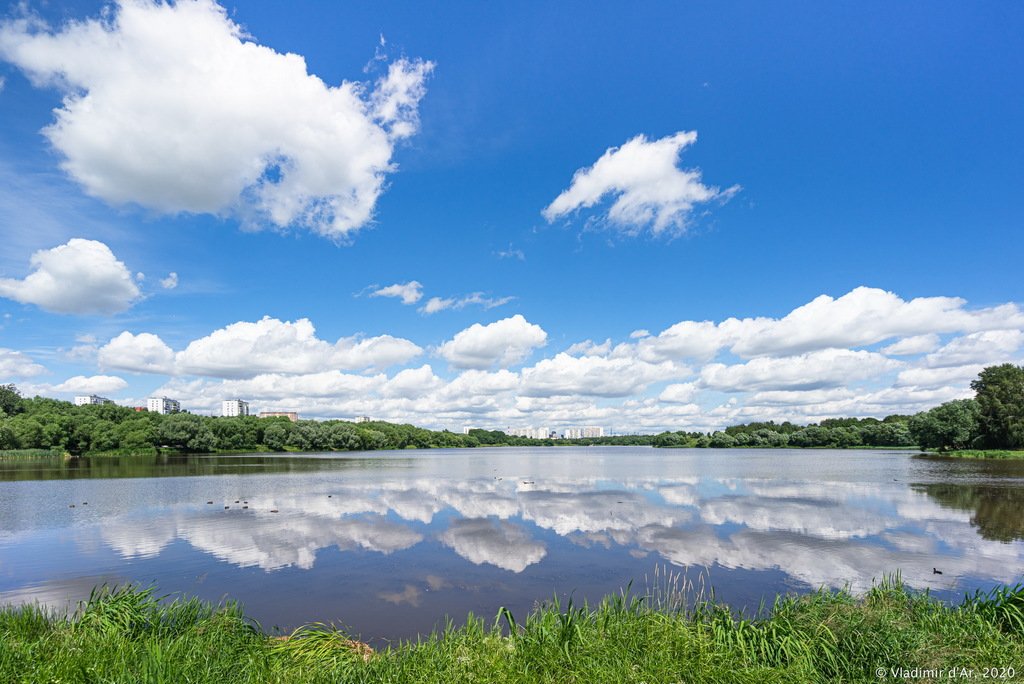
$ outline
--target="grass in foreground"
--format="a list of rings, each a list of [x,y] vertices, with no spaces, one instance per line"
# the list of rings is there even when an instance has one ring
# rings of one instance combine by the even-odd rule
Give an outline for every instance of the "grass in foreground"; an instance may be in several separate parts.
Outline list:
[[[304,627],[287,638],[267,636],[232,603],[213,606],[194,599],[161,602],[151,591],[129,586],[95,593],[73,616],[59,616],[36,607],[10,607],[0,610],[0,682],[281,682],[524,682],[877,682],[876,668],[1015,668],[1016,676],[1024,676],[1024,585],[969,597],[960,607],[946,606],[924,594],[907,591],[897,579],[881,583],[862,597],[831,591],[781,599],[763,618],[740,618],[710,601],[687,605],[672,588],[644,600],[624,594],[610,597],[594,608],[544,604],[520,622],[504,609],[492,625],[472,616],[465,626],[369,655],[343,634],[321,624]]]

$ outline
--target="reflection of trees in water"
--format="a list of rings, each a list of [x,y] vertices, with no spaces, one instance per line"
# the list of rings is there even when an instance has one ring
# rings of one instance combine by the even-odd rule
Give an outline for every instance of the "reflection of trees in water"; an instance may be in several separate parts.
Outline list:
[[[1024,486],[967,485],[943,483],[935,484],[914,485],[915,489],[923,492],[941,505],[971,512],[971,523],[985,539],[1007,542],[1024,539]]]
[[[168,477],[237,474],[311,472],[326,470],[338,470],[364,467],[365,463],[358,458],[340,459],[311,458],[298,456],[262,455],[257,454],[228,456],[181,454],[165,454],[153,456],[111,456],[64,458],[60,456],[25,458],[0,462],[0,481],[53,480],[107,478]]]

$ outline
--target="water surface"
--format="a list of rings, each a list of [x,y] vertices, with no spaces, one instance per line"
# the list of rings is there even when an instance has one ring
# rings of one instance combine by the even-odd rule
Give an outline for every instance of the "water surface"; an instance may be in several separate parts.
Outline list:
[[[265,626],[287,629],[310,621],[336,622],[375,642],[429,632],[448,615],[458,623],[471,611],[491,618],[502,605],[519,615],[555,594],[593,600],[633,583],[642,590],[657,566],[684,571],[692,581],[711,581],[719,599],[750,609],[780,592],[847,586],[860,591],[885,574],[899,571],[907,584],[954,601],[966,591],[1020,580],[1024,562],[1024,462],[914,458],[910,452],[823,450],[658,450],[640,447],[561,447],[382,452],[288,456],[190,456],[163,458],[0,460],[0,603],[38,601],[57,606],[73,605],[98,584],[133,581],[212,600],[235,598]]]

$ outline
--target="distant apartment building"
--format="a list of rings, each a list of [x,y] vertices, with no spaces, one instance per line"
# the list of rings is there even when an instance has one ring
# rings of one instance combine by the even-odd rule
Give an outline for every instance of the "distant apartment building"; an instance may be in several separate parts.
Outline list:
[[[240,399],[222,400],[222,416],[227,417],[233,417],[246,416],[250,415],[248,402]]]
[[[602,427],[596,426],[584,426],[582,427],[575,427],[565,428],[562,436],[566,439],[599,438],[604,436],[604,431]]]
[[[468,435],[472,430],[481,429],[476,427],[470,426],[464,426],[461,434]]]
[[[297,412],[275,411],[261,411],[258,415],[259,418],[286,417],[292,422],[297,422],[299,419],[299,415]]]
[[[176,400],[165,397],[151,397],[147,399],[147,411],[162,414],[166,414],[177,413],[181,411],[180,402]]]
[[[355,424],[356,423],[361,423],[372,422],[373,419],[369,416],[359,416],[354,419]]]
[[[547,439],[551,437],[551,433],[545,425],[538,427],[532,427],[516,428],[508,427],[503,431],[510,436],[522,437],[534,439]]]
[[[115,402],[107,398],[96,395],[80,395],[74,397],[74,403],[76,406],[112,404]]]

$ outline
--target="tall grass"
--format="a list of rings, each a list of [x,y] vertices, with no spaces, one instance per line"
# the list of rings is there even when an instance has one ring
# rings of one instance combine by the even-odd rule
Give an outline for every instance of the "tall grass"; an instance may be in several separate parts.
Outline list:
[[[267,635],[233,603],[213,605],[193,599],[169,600],[141,587],[100,587],[72,614],[58,614],[32,605],[0,609],[0,682],[246,682],[302,684],[316,682],[520,682],[524,683],[571,682],[874,682],[877,668],[1011,667],[1024,675],[1024,586],[1004,587],[967,597],[959,607],[908,590],[895,575],[862,595],[824,590],[805,596],[784,596],[752,615],[736,614],[715,601],[703,573],[692,579],[673,571],[658,570],[644,592],[622,591],[592,606],[553,598],[522,617],[502,608],[493,622],[470,616],[463,627],[453,625],[415,642],[402,643],[375,653],[331,625],[314,624],[287,635]]]

